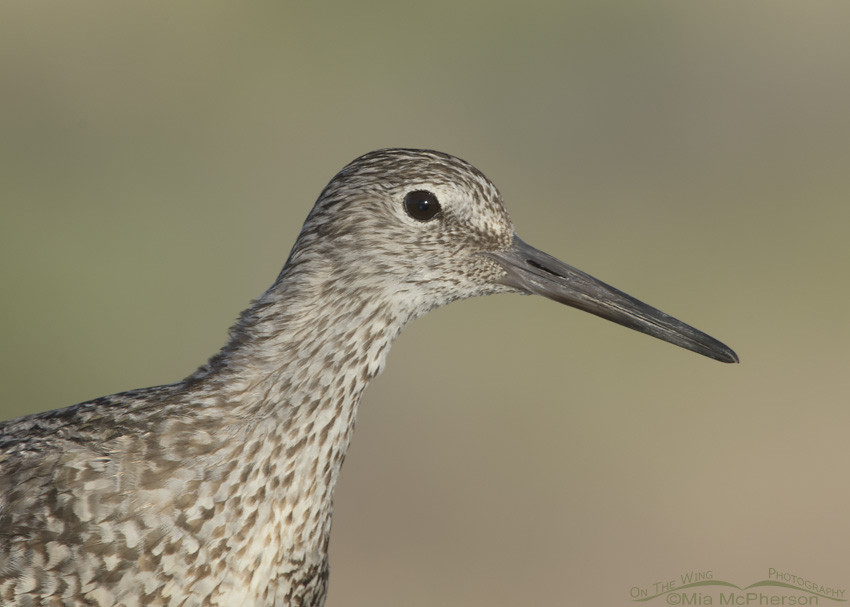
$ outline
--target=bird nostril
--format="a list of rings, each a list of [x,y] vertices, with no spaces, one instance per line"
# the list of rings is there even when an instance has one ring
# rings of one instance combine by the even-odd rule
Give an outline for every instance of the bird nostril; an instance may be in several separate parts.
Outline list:
[[[526,259],[526,263],[533,267],[549,274],[556,277],[561,278],[567,278],[563,276],[544,266],[531,259]]]

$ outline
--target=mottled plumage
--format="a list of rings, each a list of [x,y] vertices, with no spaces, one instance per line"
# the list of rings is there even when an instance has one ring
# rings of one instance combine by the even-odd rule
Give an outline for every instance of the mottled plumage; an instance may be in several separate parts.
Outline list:
[[[456,158],[433,151],[381,150],[358,158],[337,174],[318,198],[278,279],[240,317],[223,349],[193,374],[179,383],[116,394],[67,408],[12,420],[0,425],[0,605],[249,606],[323,605],[327,587],[327,556],[333,492],[352,433],[358,403],[367,383],[381,371],[390,344],[409,321],[433,308],[461,298],[503,292],[537,292],[727,362],[735,359],[731,350],[695,330],[567,267],[518,241],[497,189],[475,168]],[[404,200],[410,191],[429,192],[439,203],[439,212],[429,220],[416,219]]]

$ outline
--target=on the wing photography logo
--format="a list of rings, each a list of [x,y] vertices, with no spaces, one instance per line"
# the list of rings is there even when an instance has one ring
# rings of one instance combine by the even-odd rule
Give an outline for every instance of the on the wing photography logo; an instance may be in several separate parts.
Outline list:
[[[690,571],[670,580],[653,582],[644,586],[632,586],[628,592],[633,602],[662,602],[668,605],[688,605],[761,606],[825,605],[837,602],[846,602],[845,589],[824,584],[812,578],[769,567],[766,579],[742,586],[716,578],[713,571]]]

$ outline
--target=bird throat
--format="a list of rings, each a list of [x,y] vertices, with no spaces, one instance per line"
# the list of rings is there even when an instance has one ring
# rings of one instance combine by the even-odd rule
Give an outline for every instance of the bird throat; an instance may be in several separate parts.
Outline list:
[[[358,404],[367,383],[382,370],[388,349],[409,318],[377,297],[352,298],[336,292],[337,284],[298,289],[299,299],[278,296],[286,289],[274,286],[245,311],[232,330],[229,344],[185,382],[200,404],[204,402],[204,394],[215,395],[215,405],[208,412],[220,420],[215,449],[193,461],[208,461],[209,468],[197,473],[214,481],[201,500],[215,505],[217,525],[205,525],[218,543],[221,568],[242,579],[235,585],[257,594],[239,600],[258,600],[272,590],[274,598],[320,605],[325,591],[333,493],[353,431]],[[312,301],[310,295],[324,299],[321,306]]]

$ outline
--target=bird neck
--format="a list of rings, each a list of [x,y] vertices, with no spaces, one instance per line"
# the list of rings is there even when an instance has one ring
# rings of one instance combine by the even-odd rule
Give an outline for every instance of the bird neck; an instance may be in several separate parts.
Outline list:
[[[203,401],[203,393],[217,396],[211,415],[220,417],[235,440],[228,441],[233,451],[219,455],[222,465],[230,465],[225,459],[240,460],[240,465],[233,467],[233,478],[245,474],[239,482],[255,486],[266,495],[274,511],[256,518],[253,527],[273,518],[286,524],[274,526],[279,550],[290,557],[323,562],[329,534],[333,491],[352,435],[359,399],[369,380],[382,370],[388,349],[411,315],[372,289],[352,285],[332,271],[314,271],[308,275],[285,270],[276,283],[244,312],[232,330],[229,344],[185,382],[196,400]]]
[[[376,287],[353,283],[331,267],[315,269],[308,274],[290,270],[288,265],[273,286],[244,311],[231,331],[230,339],[223,349],[194,375],[215,383],[227,402],[223,403],[230,415],[243,419],[273,418],[288,423],[295,419],[309,425],[314,414],[328,407],[340,413],[343,404],[355,404],[368,382],[382,371],[389,348],[404,326],[414,315],[403,302],[387,296]]]

